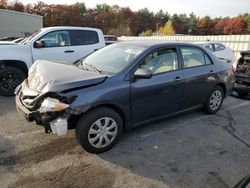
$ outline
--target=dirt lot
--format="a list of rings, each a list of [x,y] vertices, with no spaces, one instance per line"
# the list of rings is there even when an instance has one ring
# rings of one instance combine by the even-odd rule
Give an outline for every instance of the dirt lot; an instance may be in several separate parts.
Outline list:
[[[243,176],[250,172],[250,100],[243,100],[231,97],[225,100],[222,110],[216,115],[208,116],[199,111],[192,112],[151,125],[139,128],[126,133],[113,149],[105,153],[98,155],[89,154],[82,149],[75,140],[74,131],[70,131],[66,136],[46,135],[41,127],[32,124],[28,124],[15,108],[14,98],[0,97],[0,187],[108,187],[130,187],[186,187],[206,187],[217,188],[230,187]]]

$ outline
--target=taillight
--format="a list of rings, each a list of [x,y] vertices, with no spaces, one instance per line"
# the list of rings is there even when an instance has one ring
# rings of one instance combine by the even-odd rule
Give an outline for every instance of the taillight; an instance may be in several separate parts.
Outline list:
[[[237,63],[233,63],[232,68],[232,73],[235,74],[236,72]]]

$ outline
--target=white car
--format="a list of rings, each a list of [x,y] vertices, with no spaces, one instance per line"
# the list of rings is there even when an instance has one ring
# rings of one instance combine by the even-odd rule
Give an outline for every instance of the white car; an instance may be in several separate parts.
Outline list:
[[[233,50],[230,48],[220,43],[216,42],[196,42],[196,44],[198,44],[204,47],[209,50],[220,59],[227,61],[233,62],[235,58],[234,55]]]
[[[0,45],[16,45],[24,39],[22,38],[17,38],[17,39],[9,41],[0,41]]]
[[[37,60],[41,60],[60,61],[72,63],[89,54],[105,46],[105,42],[103,34],[100,29],[84,27],[49,27],[41,29],[29,37],[23,40],[17,45],[0,45],[0,94],[5,95],[14,95],[14,90],[27,76],[29,67]]]

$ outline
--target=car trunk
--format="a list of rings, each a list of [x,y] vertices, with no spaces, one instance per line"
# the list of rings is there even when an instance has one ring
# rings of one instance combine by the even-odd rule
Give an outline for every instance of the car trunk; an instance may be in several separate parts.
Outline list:
[[[250,51],[246,51],[248,52],[243,52],[241,53],[242,57],[239,59],[236,70],[235,78],[237,82],[241,82],[250,84]]]

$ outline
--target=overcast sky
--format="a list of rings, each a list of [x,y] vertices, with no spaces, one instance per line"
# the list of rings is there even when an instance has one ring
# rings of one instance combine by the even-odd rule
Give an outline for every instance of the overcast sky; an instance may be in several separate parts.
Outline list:
[[[156,12],[161,9],[170,13],[171,15],[175,13],[186,13],[188,14],[192,12],[201,17],[207,15],[214,17],[218,17],[223,16],[221,17],[229,16],[231,17],[236,16],[242,13],[250,13],[250,0],[83,0],[63,0],[65,1],[57,0],[41,0],[47,4],[62,4],[62,2],[65,4],[72,4],[76,2],[84,2],[87,8],[93,8],[97,4],[107,3],[108,5],[112,5],[116,4],[122,7],[130,7],[133,11],[146,7],[150,10]],[[38,0],[20,0],[23,4],[32,3],[36,3]]]

